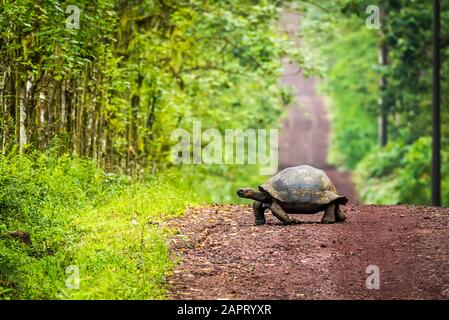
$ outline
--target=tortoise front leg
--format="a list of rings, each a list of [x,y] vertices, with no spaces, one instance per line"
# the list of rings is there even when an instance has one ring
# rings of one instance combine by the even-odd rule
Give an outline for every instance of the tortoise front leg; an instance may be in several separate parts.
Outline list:
[[[293,222],[287,214],[277,202],[278,201],[273,201],[270,206],[270,208],[272,212],[272,214],[282,222],[285,224],[292,224]]]
[[[254,201],[253,206],[253,211],[255,218],[255,225],[262,225],[266,223],[265,217],[264,213],[266,209],[266,207],[263,207],[263,203],[259,201]]]
[[[326,208],[323,216],[321,220],[322,223],[324,224],[328,224],[335,223],[336,219],[335,209],[336,211],[335,205],[334,203],[330,203]]]

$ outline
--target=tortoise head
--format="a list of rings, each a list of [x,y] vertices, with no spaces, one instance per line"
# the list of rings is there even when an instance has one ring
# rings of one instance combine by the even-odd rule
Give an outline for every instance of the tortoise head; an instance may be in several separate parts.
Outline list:
[[[249,188],[242,188],[237,190],[237,195],[242,198],[246,198],[255,200],[259,201],[263,201],[267,200],[269,196],[268,193],[264,192],[259,192],[253,189]]]
[[[250,188],[241,188],[237,190],[237,195],[242,198],[248,198],[252,199],[253,195],[254,197],[255,190],[254,190]]]

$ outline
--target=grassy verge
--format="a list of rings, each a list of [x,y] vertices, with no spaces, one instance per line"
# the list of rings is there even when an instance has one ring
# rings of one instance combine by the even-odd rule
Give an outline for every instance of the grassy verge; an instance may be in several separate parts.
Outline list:
[[[166,174],[145,181],[133,182],[127,176],[106,174],[93,162],[65,156],[60,158],[41,154],[32,156],[1,157],[0,165],[0,299],[160,299],[164,297],[164,285],[165,276],[172,266],[168,253],[167,238],[172,231],[161,226],[160,222],[183,213],[186,207],[200,202],[186,185],[179,182],[179,173]],[[31,237],[31,245],[10,233],[18,231],[28,232]],[[76,287],[76,274],[79,270],[79,289],[67,289],[67,285]]]
[[[240,186],[253,186],[265,179],[257,175],[257,166],[189,166],[182,168],[174,168],[161,174],[138,181],[134,181],[125,175],[105,173],[95,162],[68,156],[58,157],[42,153],[26,156],[0,156],[0,299],[162,299],[166,296],[165,281],[174,263],[169,257],[168,239],[174,231],[165,227],[164,221],[182,215],[187,207],[209,202],[238,202],[234,189]],[[12,234],[18,231],[27,232],[31,237],[31,244]]]
[[[120,194],[101,206],[81,213],[79,217],[73,220],[72,225],[82,236],[81,241],[74,246],[72,263],[79,267],[82,282],[79,290],[63,290],[66,297],[81,299],[161,299],[165,296],[164,286],[166,273],[171,269],[173,263],[170,259],[166,240],[173,231],[159,224],[164,220],[175,217],[183,213],[187,205],[194,203],[192,195],[187,191],[178,189],[168,181],[162,179],[146,184],[138,184],[130,186]]]

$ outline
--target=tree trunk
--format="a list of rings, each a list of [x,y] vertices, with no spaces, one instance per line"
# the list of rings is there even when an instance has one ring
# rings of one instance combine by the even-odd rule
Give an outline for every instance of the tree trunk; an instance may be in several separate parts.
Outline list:
[[[27,138],[27,127],[26,129],[27,111],[26,107],[32,87],[31,77],[27,77],[25,88],[21,87],[19,91],[20,92],[19,107],[19,152],[22,153],[26,144],[28,143]]]
[[[2,135],[1,140],[2,138],[1,150],[2,154],[5,154],[6,150],[5,151],[8,137],[9,117],[7,103],[8,99],[5,95],[5,93],[7,97],[9,91],[7,89],[7,81],[8,73],[9,72],[5,71],[2,78],[1,88],[0,95],[1,119],[1,127]]]
[[[62,79],[61,85],[60,100],[61,106],[60,113],[60,117],[59,134],[61,135],[65,133],[66,131],[66,127],[67,119],[66,121],[67,114],[67,110],[66,91],[66,81]]]
[[[432,206],[441,206],[441,136],[441,112],[440,108],[441,100],[441,95],[440,91],[441,83],[441,57],[440,55],[441,45],[440,41],[441,25],[440,9],[441,5],[440,0],[434,0],[433,3],[434,18],[433,25],[433,85],[432,114],[432,168],[431,172],[432,194]]]

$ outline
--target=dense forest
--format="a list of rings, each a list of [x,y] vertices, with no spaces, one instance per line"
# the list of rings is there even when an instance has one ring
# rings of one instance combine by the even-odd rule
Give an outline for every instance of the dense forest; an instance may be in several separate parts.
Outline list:
[[[232,127],[237,121],[241,127],[260,126],[273,122],[278,118],[280,92],[276,84],[280,55],[286,55],[289,47],[274,29],[277,9],[276,3],[262,2],[256,5],[251,2],[157,1],[91,1],[77,3],[78,10],[69,7],[70,2],[50,1],[4,1],[1,14],[2,20],[1,64],[2,148],[4,154],[54,149],[60,154],[67,153],[94,159],[106,169],[122,168],[129,173],[139,173],[148,169],[151,174],[167,167],[170,132],[179,127],[190,128],[192,120],[200,119],[204,126]],[[70,25],[77,13],[80,25]],[[250,96],[249,91],[258,93]]]
[[[2,0],[0,8],[0,151],[0,299],[27,299],[164,298],[166,277],[175,262],[169,254],[167,239],[175,232],[165,226],[165,220],[181,215],[188,206],[211,202],[237,202],[235,186],[261,183],[257,165],[175,165],[170,160],[173,130],[181,128],[191,131],[194,121],[201,121],[203,128],[215,128],[222,132],[227,128],[258,129],[278,128],[292,97],[290,90],[280,85],[282,58],[288,57],[308,74],[322,76],[321,86],[332,121],[330,163],[353,171],[357,189],[364,202],[430,204],[430,175],[432,76],[432,5],[430,1],[388,0],[379,3],[383,14],[380,28],[366,27],[368,1],[355,0],[309,1],[102,0],[94,1]],[[302,12],[301,50],[278,25],[279,13],[286,8]],[[443,0],[442,8],[442,88],[448,88],[449,20],[449,1]],[[442,109],[443,177],[449,175],[449,115]],[[74,277],[74,270],[83,275],[79,290],[69,290],[66,282]],[[449,182],[443,181],[443,200],[448,206]],[[443,89],[442,106],[447,109],[449,97]]]
[[[336,2],[329,2],[320,8],[308,6],[303,29],[309,52],[313,51],[314,63],[321,69],[323,80],[322,90],[329,98],[328,105],[333,121],[330,156],[330,161],[338,166],[352,169],[359,194],[366,203],[392,204],[399,203],[430,204],[431,198],[430,178],[431,168],[432,102],[432,24],[433,18],[432,1],[408,1],[392,0],[379,2],[383,11],[380,28],[365,27],[371,22],[369,18],[372,12],[365,10],[372,3],[368,1],[346,1],[338,7]],[[449,63],[447,58],[449,53],[449,1],[441,1],[441,54],[442,68],[441,72],[442,102],[442,200],[445,205],[449,204],[449,182],[446,178],[449,173],[449,114],[447,110],[449,96],[445,89],[449,84]],[[382,139],[382,121],[386,133]]]

